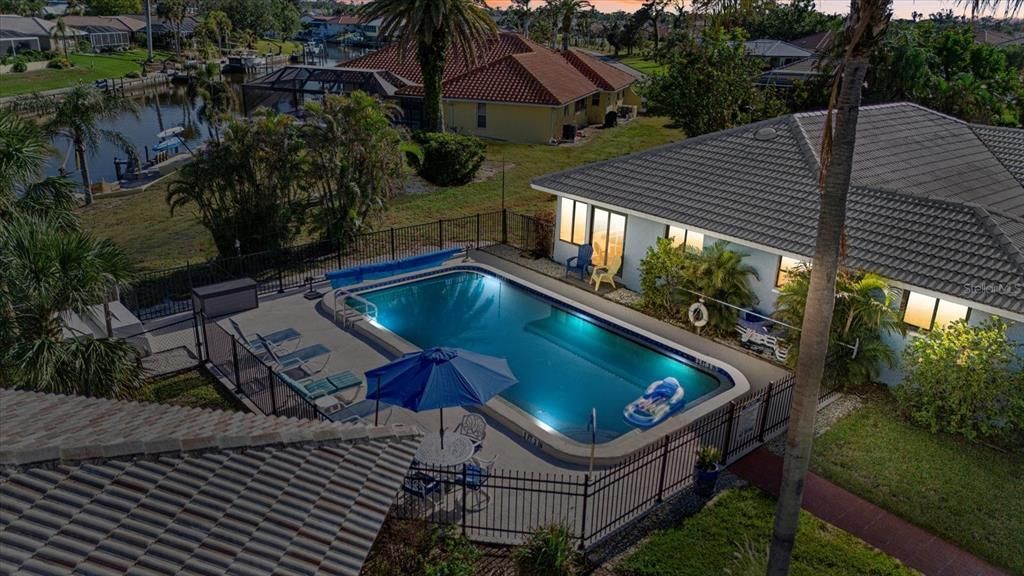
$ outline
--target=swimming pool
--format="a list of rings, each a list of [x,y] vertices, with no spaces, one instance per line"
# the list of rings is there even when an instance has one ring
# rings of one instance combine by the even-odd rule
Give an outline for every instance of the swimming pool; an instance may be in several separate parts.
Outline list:
[[[590,442],[589,420],[592,407],[597,409],[598,442],[609,442],[636,429],[622,415],[624,406],[638,397],[651,382],[673,375],[684,387],[688,407],[692,407],[734,386],[729,373],[679,351],[655,348],[656,342],[641,343],[643,337],[577,310],[508,279],[479,271],[462,269],[360,292],[361,296],[378,306],[377,324],[417,347],[450,346],[505,358],[520,382],[500,395],[507,401],[534,418],[544,431],[554,431],[577,442]]]

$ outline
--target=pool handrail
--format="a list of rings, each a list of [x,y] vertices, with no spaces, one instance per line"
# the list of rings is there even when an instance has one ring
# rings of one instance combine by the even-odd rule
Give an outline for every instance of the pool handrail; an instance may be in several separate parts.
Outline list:
[[[339,310],[342,314],[342,326],[350,326],[350,320],[348,312],[350,310],[361,316],[376,322],[378,317],[378,309],[376,305],[366,299],[343,288],[338,288],[333,291],[334,303],[334,321],[337,325],[338,321]],[[350,300],[355,301],[359,306],[349,304]],[[340,302],[339,295],[341,296]]]

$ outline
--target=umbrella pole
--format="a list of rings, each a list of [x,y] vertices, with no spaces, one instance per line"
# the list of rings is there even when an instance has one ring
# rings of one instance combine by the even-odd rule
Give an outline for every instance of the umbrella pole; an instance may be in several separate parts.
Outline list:
[[[378,374],[377,381],[376,400],[375,405],[375,409],[374,426],[378,426],[379,418],[380,391],[380,377]]]
[[[444,427],[443,410],[443,406],[440,410],[440,430],[441,450],[444,451]]]

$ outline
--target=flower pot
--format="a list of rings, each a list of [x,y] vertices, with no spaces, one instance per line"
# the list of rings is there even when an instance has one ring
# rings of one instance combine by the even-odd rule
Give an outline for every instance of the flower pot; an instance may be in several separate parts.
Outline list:
[[[715,464],[713,469],[708,470],[697,467],[695,470],[695,479],[694,492],[701,497],[709,497],[714,494],[716,485],[722,469],[722,465]]]

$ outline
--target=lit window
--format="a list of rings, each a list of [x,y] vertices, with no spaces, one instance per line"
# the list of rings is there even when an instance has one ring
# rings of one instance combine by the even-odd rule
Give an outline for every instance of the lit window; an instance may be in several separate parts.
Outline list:
[[[666,236],[672,241],[672,245],[676,247],[683,245],[698,252],[703,250],[704,244],[704,234],[702,233],[675,226],[669,226]]]
[[[486,103],[477,103],[477,128],[487,128],[487,114]]]
[[[626,219],[624,215],[619,214],[595,207],[594,210],[591,239],[593,250],[592,264],[599,266],[605,266],[617,259],[621,259],[624,252],[624,238]]]
[[[948,324],[957,320],[963,320],[967,318],[969,310],[967,306],[940,299],[937,306],[933,327],[939,329],[943,328]]]
[[[967,319],[969,311],[969,307],[963,305],[914,292],[908,291],[902,320],[907,324],[920,329],[927,330],[934,328],[943,328],[952,321]]]
[[[791,274],[803,262],[792,258],[781,256],[779,266],[777,273],[776,287],[781,287],[787,283]]]
[[[577,244],[581,244],[585,241],[586,220],[588,208],[588,204],[563,197],[561,201],[559,233],[559,239],[562,241]]]

